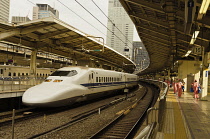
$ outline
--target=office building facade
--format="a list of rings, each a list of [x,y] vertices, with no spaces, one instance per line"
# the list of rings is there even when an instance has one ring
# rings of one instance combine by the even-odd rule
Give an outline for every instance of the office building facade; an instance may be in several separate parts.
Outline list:
[[[53,16],[57,18],[59,18],[59,14],[58,10],[56,10],[49,5],[47,4],[35,4],[38,6],[34,7],[33,8],[33,20],[39,19],[47,17]]]
[[[132,59],[136,64],[136,69],[137,71],[142,70],[143,70],[149,66],[149,62],[150,62],[148,53],[145,47],[142,42],[138,41],[134,41],[133,44],[133,48]]]
[[[0,0],[0,21],[7,22],[9,22],[9,16],[10,4],[10,0]]]
[[[108,30],[107,31],[107,35],[106,44],[114,49],[130,58],[132,57],[132,48],[134,25],[132,21],[118,0],[109,0],[108,11],[108,18],[111,20],[108,20],[107,26]]]
[[[24,22],[31,21],[28,17],[14,16],[12,16],[12,23],[20,23]]]

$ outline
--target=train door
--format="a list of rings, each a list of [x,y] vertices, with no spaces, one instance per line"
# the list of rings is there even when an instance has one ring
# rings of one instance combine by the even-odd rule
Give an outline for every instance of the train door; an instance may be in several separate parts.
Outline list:
[[[93,90],[94,86],[94,76],[95,78],[94,73],[92,70],[89,74],[89,89]]]

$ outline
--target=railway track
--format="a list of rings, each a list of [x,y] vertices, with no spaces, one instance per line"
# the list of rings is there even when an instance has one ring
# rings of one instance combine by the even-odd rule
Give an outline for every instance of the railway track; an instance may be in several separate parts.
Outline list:
[[[48,115],[60,112],[67,110],[69,110],[69,109],[68,105],[67,107],[62,107],[51,109],[42,109],[32,108],[28,108],[20,109],[15,111],[15,122],[19,122],[32,118],[40,117],[41,116]],[[13,115],[12,111],[7,111],[9,112],[0,113],[0,126],[3,126],[8,125],[12,123],[12,113]],[[80,104],[76,104],[72,107],[78,107],[76,106]],[[124,96],[123,98],[125,99]],[[102,108],[104,107],[103,105]],[[113,101],[112,103],[114,103]]]
[[[35,112],[35,108],[23,108],[25,109],[20,109],[15,111],[15,120],[18,121],[24,120],[27,116],[28,118],[28,115],[33,116],[29,114],[33,113],[34,110]],[[0,126],[4,125],[11,124],[12,120],[12,113],[13,115],[12,111],[8,111],[10,112],[5,112],[0,114]]]
[[[148,90],[146,94],[143,99],[139,99],[139,101],[134,104],[128,109],[124,111],[112,121],[104,127],[89,138],[90,139],[103,139],[112,138],[119,139],[132,138],[132,137],[134,134],[134,129],[137,127],[135,126],[142,123],[139,122],[142,122],[146,114],[146,110],[150,107],[154,100],[154,96],[155,97],[153,92],[149,87]]]
[[[59,131],[64,129],[72,125],[87,119],[94,114],[98,113],[98,112],[106,109],[123,101],[124,100],[126,100],[126,97],[121,97],[123,98],[120,98],[116,100],[110,102],[110,103],[103,105],[100,106],[96,108],[83,112],[80,113],[76,115],[72,116],[70,121],[64,124],[54,128],[45,132],[34,135],[28,138],[31,139],[38,138],[54,132],[59,132]],[[132,96],[132,94],[128,97],[132,97],[136,95],[133,94]],[[145,95],[143,94],[141,97],[142,97]]]

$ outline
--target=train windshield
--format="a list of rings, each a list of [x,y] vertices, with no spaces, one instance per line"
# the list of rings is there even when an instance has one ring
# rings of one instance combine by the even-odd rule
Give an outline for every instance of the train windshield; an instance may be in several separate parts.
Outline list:
[[[77,74],[77,71],[76,70],[73,70],[69,71],[56,71],[49,76],[73,76]]]

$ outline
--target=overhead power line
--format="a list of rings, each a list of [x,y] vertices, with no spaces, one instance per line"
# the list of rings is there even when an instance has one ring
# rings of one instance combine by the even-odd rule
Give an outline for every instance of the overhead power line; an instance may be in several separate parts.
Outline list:
[[[57,1],[69,10],[79,17],[84,21],[94,28],[101,33],[105,35],[107,34],[105,34],[98,29],[86,20],[79,15],[75,12],[72,10],[67,6],[59,0],[57,0]]]
[[[108,30],[116,36],[119,40],[125,44],[126,44],[124,41],[113,32],[108,28],[107,27],[106,25],[105,25],[96,17],[88,10],[80,3],[76,0],[75,1],[84,9],[92,16],[101,24],[106,28],[108,29],[106,30]],[[131,48],[128,46],[131,50],[133,48]]]
[[[113,24],[113,26],[117,28],[117,29],[125,38],[127,40],[133,45],[132,42],[131,43],[123,33],[116,25],[103,11],[94,1],[95,0],[92,0],[92,1],[97,8],[102,12],[104,16],[106,16],[109,21]]]

